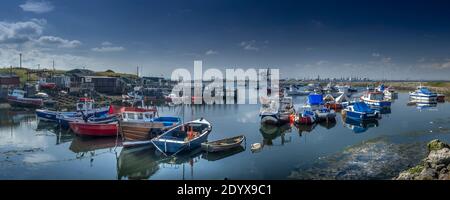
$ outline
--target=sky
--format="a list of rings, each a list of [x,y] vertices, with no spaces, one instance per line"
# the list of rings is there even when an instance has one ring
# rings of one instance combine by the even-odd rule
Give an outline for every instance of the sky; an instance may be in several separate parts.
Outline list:
[[[282,78],[311,78],[319,76],[324,78],[361,77],[376,79],[450,79],[450,1],[390,1],[386,0],[358,1],[341,0],[329,1],[206,0],[157,0],[1,0],[0,5],[0,67],[19,66],[19,53],[23,54],[23,66],[31,68],[51,68],[53,59],[57,69],[85,68],[98,71],[110,69],[122,72],[135,73],[138,65],[141,69],[141,75],[169,77],[175,68],[193,69],[194,60],[203,60],[203,70],[210,68],[224,69],[229,68],[278,68]]]

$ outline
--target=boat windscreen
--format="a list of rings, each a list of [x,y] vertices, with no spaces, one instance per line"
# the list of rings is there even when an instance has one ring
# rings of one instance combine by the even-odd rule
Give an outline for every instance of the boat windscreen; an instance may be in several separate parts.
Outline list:
[[[432,92],[427,88],[424,87],[420,89],[421,93],[426,94],[432,94]]]

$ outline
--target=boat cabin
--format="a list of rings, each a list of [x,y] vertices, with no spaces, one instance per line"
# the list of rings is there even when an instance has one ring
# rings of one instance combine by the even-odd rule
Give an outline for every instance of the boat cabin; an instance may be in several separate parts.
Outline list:
[[[363,97],[365,100],[369,100],[382,101],[384,98],[384,93],[380,92],[368,92],[366,93],[365,93]]]
[[[153,121],[154,118],[158,117],[158,114],[156,109],[146,109],[130,107],[128,108],[124,108],[121,112],[122,121],[129,122],[149,122]]]
[[[88,111],[93,109],[94,107],[94,100],[93,100],[89,98],[80,98],[78,102],[76,103],[76,107],[77,111]]]
[[[17,89],[14,89],[11,94],[10,96],[13,96],[19,98],[24,98],[26,93],[26,91]]]

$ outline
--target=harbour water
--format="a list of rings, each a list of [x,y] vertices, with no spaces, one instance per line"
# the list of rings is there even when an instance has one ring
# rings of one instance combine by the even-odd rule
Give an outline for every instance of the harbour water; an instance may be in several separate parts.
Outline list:
[[[433,139],[438,139],[450,143],[450,103],[440,103],[435,107],[423,109],[407,105],[409,98],[407,93],[400,93],[399,97],[377,123],[367,124],[345,123],[339,113],[336,119],[336,123],[320,124],[313,126],[285,126],[281,127],[261,126],[258,114],[260,105],[217,105],[185,106],[183,113],[180,107],[159,107],[160,115],[184,115],[185,121],[195,118],[204,117],[214,125],[208,140],[215,140],[242,134],[247,137],[245,147],[221,154],[208,154],[197,151],[169,158],[159,155],[153,147],[143,148],[123,149],[116,138],[82,138],[74,135],[69,131],[59,129],[56,125],[37,121],[34,112],[0,111],[0,179],[188,179],[344,179],[389,179],[411,166],[417,164],[426,153],[425,143]],[[263,148],[257,152],[250,151],[250,145],[257,142],[263,144]],[[294,97],[296,107],[305,102],[305,97]]]

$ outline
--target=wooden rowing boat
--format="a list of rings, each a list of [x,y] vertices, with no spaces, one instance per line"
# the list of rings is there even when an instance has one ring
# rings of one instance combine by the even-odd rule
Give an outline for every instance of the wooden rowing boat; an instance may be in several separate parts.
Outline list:
[[[208,152],[215,152],[222,151],[230,149],[241,146],[241,143],[245,140],[245,136],[244,135],[241,135],[233,137],[210,142],[205,142],[201,144],[203,150],[207,151]]]

